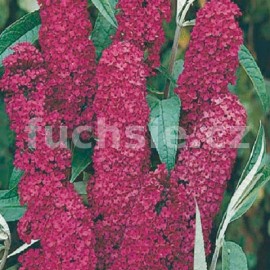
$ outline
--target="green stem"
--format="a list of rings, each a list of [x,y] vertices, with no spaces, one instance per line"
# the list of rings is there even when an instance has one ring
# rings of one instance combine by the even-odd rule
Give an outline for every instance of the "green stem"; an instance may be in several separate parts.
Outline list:
[[[179,21],[178,22],[178,18],[179,14],[176,14],[177,18],[177,25],[175,33],[173,45],[170,59],[168,71],[171,76],[172,74],[176,59],[178,48],[178,43],[180,36],[182,27],[184,26],[184,21],[187,13],[191,5],[192,5],[195,0],[188,0],[181,14]],[[165,99],[169,98],[170,86],[170,80],[167,80],[164,92],[164,99]]]
[[[168,71],[170,75],[172,74],[174,67],[176,59],[178,47],[178,42],[180,37],[181,31],[181,27],[178,23],[177,26],[175,33],[173,45],[170,59],[169,64],[169,66]],[[164,92],[164,97],[166,100],[169,96],[170,84],[170,80],[168,79],[166,83],[165,89]]]
[[[214,252],[212,260],[211,265],[209,270],[215,270],[216,268],[217,263],[219,255],[220,250],[220,246],[216,247],[216,248]]]

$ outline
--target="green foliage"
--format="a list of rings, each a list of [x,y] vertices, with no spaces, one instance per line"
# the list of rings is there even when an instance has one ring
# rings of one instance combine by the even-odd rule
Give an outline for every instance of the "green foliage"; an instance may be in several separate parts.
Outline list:
[[[222,238],[226,231],[227,227],[229,223],[237,219],[245,213],[251,206],[254,201],[250,202],[250,195],[262,185],[260,184],[264,184],[270,179],[265,172],[265,178],[261,178],[264,176],[262,173],[258,173],[264,158],[265,150],[266,143],[264,130],[262,125],[260,125],[259,131],[248,162],[246,167],[241,177],[235,193],[234,193],[228,206],[224,221],[221,225],[222,228],[219,237]],[[263,181],[259,181],[260,179],[264,179]]]
[[[184,68],[184,60],[180,59],[175,62],[173,71],[172,76],[172,80],[176,82],[177,85],[177,81],[181,73],[183,72]],[[171,82],[170,87],[170,96],[174,95],[173,94],[174,88],[175,88],[173,84]]]
[[[13,265],[13,266],[6,269],[7,270],[18,270],[19,269],[19,265],[17,264],[15,265]]]
[[[10,179],[9,182],[9,190],[4,193],[5,194],[0,195],[0,199],[7,199],[11,198],[16,197],[18,196],[17,192],[18,188],[18,184],[20,180],[23,175],[23,172],[21,170],[14,168]]]
[[[256,163],[260,155],[261,149],[262,151],[263,144],[265,144],[265,134],[264,129],[262,125],[260,125],[259,130],[257,134],[257,137],[254,144],[248,161],[243,171],[239,181],[238,183],[238,187],[242,182],[243,180],[248,174],[252,169]]]
[[[8,187],[9,181],[13,168],[13,141],[14,137],[9,127],[9,121],[6,113],[5,112],[5,108],[4,101],[0,96],[0,171],[1,181],[0,185],[1,189],[7,189]]]
[[[196,203],[196,223],[195,238],[194,257],[194,270],[207,270],[206,258],[205,253],[204,245],[203,232],[202,228],[201,217],[199,209],[197,202]]]
[[[76,190],[78,194],[83,195],[87,195],[87,183],[83,181],[79,181],[81,182],[75,182],[74,184],[75,190]]]
[[[231,222],[237,219],[238,219],[248,211],[252,206],[256,200],[258,196],[259,190],[265,186],[268,181],[269,183],[270,179],[270,169],[267,167],[263,167],[261,171],[258,173],[254,179],[255,181],[254,187],[251,190],[246,196],[246,197],[242,199],[241,206],[240,204],[239,208],[233,217],[231,221]]]
[[[11,177],[9,181],[9,190],[1,191],[0,196],[0,213],[2,214],[6,221],[15,221],[20,219],[24,213],[26,209],[20,205],[19,199],[17,191],[19,182],[23,174],[24,173],[20,170],[14,168]]]
[[[237,187],[237,188],[230,201],[225,214],[219,228],[216,241],[216,246],[211,266],[211,270],[215,269],[220,248],[222,247],[226,232],[228,227],[231,222],[237,219],[243,215],[250,208],[254,202],[257,196],[258,190],[266,183],[270,180],[269,172],[269,168],[262,172],[259,172],[262,164],[263,164],[266,145],[264,128],[261,124],[249,160]]]
[[[100,12],[104,17],[112,26],[117,27],[117,22],[115,17],[114,10],[109,0],[92,0],[93,3]]]
[[[40,26],[40,21],[39,12],[37,11],[26,15],[17,21],[5,30],[0,36],[0,68],[2,68],[2,62],[5,57],[12,53],[12,49],[11,48],[16,44],[22,42],[28,42],[33,43],[38,40],[38,34]]]
[[[241,247],[240,246],[233,242],[227,241],[229,242],[224,241],[222,251],[222,270],[248,270],[246,257]]]
[[[95,25],[91,35],[91,38],[95,46],[98,59],[100,58],[103,51],[106,48],[111,44],[111,36],[115,35],[116,30],[115,26],[114,26],[100,13],[99,13],[95,23]],[[117,2],[117,0],[110,0],[111,5],[114,9]]]
[[[20,206],[20,204],[18,196],[14,197],[13,197],[6,199],[0,199],[0,212],[7,222],[19,220],[23,215],[25,213],[26,209],[25,207]]]
[[[243,45],[240,50],[239,53],[239,60],[241,65],[244,69],[252,82],[255,89],[261,101],[263,107],[266,112],[269,110],[270,106],[269,95],[267,92],[265,82],[261,72],[256,62],[251,54],[247,48]]]
[[[152,95],[148,95],[147,99],[151,110],[150,116],[149,129],[154,143],[158,151],[161,162],[165,163],[170,171],[174,167],[178,145],[178,129],[179,125],[180,111],[181,103],[177,95],[175,95],[168,99],[160,100]]]
[[[237,219],[247,212],[247,210],[251,207],[255,200],[257,196],[256,196],[260,187],[266,183],[270,178],[265,175],[266,177],[261,173],[257,174],[259,170],[264,158],[266,144],[264,128],[261,124],[258,132],[257,137],[255,142],[248,162],[242,174],[236,191],[232,198],[231,203],[232,208],[234,212],[231,217],[230,222],[231,222]],[[258,180],[263,179],[263,182]]]
[[[166,68],[162,66],[158,67],[160,68],[156,68],[166,79],[170,81],[171,84],[174,88],[177,84],[177,78],[174,76],[173,78],[173,74],[170,74],[167,68]]]
[[[72,182],[73,183],[82,172],[91,164],[92,160],[92,156],[93,150],[92,148],[84,149],[79,148],[75,147],[73,152],[72,163],[72,172],[70,182]]]

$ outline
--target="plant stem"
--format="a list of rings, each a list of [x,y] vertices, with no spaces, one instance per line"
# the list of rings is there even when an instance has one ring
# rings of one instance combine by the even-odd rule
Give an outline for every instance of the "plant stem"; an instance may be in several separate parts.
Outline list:
[[[217,237],[215,250],[213,255],[211,265],[209,270],[215,270],[216,268],[217,263],[221,247],[223,246],[224,239],[225,237],[225,233],[227,229],[230,222],[230,218],[228,216],[226,212],[226,216],[223,219],[220,225],[220,229],[219,229]]]
[[[214,252],[210,268],[208,269],[211,270],[215,270],[216,268],[217,263],[219,255],[220,250],[220,246],[217,246]]]
[[[173,45],[170,59],[168,71],[171,76],[174,68],[177,53],[178,47],[178,43],[180,36],[182,27],[184,26],[184,21],[187,13],[190,7],[193,3],[196,0],[188,0],[182,12],[179,20],[178,19],[179,14],[176,14],[177,18],[177,25],[175,33]],[[167,80],[164,92],[164,99],[166,99],[169,97],[170,87],[170,80]]]
[[[181,27],[178,23],[177,26],[175,33],[173,45],[170,59],[169,63],[169,67],[168,70],[169,74],[172,74],[174,67],[177,53],[178,47],[178,42],[180,37],[181,31]],[[164,97],[166,100],[169,96],[170,84],[170,80],[167,80],[164,92]]]

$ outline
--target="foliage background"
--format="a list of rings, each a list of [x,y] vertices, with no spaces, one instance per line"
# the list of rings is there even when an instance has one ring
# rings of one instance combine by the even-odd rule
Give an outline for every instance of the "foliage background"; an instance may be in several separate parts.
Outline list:
[[[270,269],[270,227],[270,183],[260,193],[259,198],[249,212],[243,217],[230,225],[227,235],[227,240],[233,240],[242,246],[247,256],[249,265],[249,269],[254,269],[263,270]],[[257,61],[265,78],[268,91],[270,92],[270,0],[236,0],[243,13],[240,24],[244,32],[245,43]],[[266,115],[260,106],[260,102],[249,80],[240,68],[238,72],[239,77],[238,82],[236,87],[232,87],[232,91],[238,94],[248,113],[249,119],[247,133],[243,141],[253,144],[259,124],[260,119],[264,122],[268,143],[268,153],[265,162],[270,163],[270,111]],[[5,113],[4,105],[2,96],[0,96],[0,189],[4,189],[8,188],[8,182],[13,168],[12,164],[14,149],[13,141],[14,137],[8,126],[8,119]],[[8,26],[27,13],[38,8],[37,4],[35,0],[0,0],[0,33]],[[248,157],[251,149],[240,150],[233,174],[226,193],[222,209],[216,220],[216,225],[218,225],[223,212]],[[165,67],[168,63],[170,52],[172,46],[175,24],[174,22],[164,26],[166,31],[167,40],[162,50],[162,63]],[[180,48],[178,54],[178,58],[183,58],[184,54],[189,42],[190,32],[191,28],[185,28],[182,32],[179,42]],[[194,17],[196,10],[205,3],[205,0],[199,0],[189,15],[191,19]],[[90,4],[91,14],[91,20],[95,22],[96,10]],[[162,89],[164,80],[159,79],[154,87]],[[215,229],[213,235],[213,240],[215,235]],[[172,5],[175,7],[175,0]]]

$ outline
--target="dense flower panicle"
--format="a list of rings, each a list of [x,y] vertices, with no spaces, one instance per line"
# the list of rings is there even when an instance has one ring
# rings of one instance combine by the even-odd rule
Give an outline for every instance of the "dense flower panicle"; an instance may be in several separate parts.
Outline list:
[[[160,61],[159,56],[161,47],[165,40],[164,32],[162,25],[163,20],[170,21],[171,16],[170,1],[168,0],[119,0],[117,7],[121,10],[117,16],[118,28],[115,39],[129,41],[137,45],[142,50],[148,50],[148,56],[147,61],[151,69],[160,66]]]
[[[57,110],[60,114],[62,123],[66,125],[72,130],[74,127],[85,124],[89,124],[93,116],[92,104],[96,86],[95,77],[96,62],[95,61],[95,49],[92,42],[89,38],[92,27],[89,19],[89,15],[87,11],[87,1],[69,0],[64,1],[58,0],[46,1],[48,0],[39,0],[40,6],[40,14],[42,23],[39,35],[39,41],[49,70],[49,74],[47,103],[52,110]]]
[[[246,124],[246,113],[242,106],[234,95],[228,93],[212,99],[210,103],[206,105],[200,120],[194,127],[194,131],[187,140],[186,145],[181,151],[179,155],[176,167],[171,176],[171,184],[175,186],[177,182],[180,199],[188,196],[188,200],[182,200],[180,209],[185,211],[181,215],[178,207],[175,208],[176,212],[171,210],[171,205],[168,211],[172,211],[172,216],[167,220],[178,220],[174,226],[180,228],[180,236],[177,236],[177,231],[172,235],[172,242],[177,248],[174,250],[175,254],[179,254],[179,263],[186,262],[190,270],[193,261],[194,233],[195,224],[194,220],[195,216],[194,197],[197,200],[200,208],[206,245],[207,255],[210,251],[210,246],[209,235],[211,231],[213,219],[218,212],[226,186],[227,182],[230,178],[231,173],[237,154],[237,148],[241,140]],[[177,188],[170,191],[172,197],[177,197]]]
[[[43,270],[48,269],[46,263],[45,265],[44,255],[42,249],[29,249],[29,250],[25,252],[24,256],[20,256],[18,259],[18,261],[21,265],[20,270],[30,270],[28,269],[35,270]],[[36,263],[33,263],[34,262]]]
[[[190,44],[185,56],[184,70],[178,81],[179,87],[175,90],[181,99],[183,112],[181,122],[181,126],[187,129],[188,133],[192,132],[192,126],[200,118],[201,112],[204,108],[204,102],[208,102],[212,97],[223,93],[227,93],[227,89],[228,83],[235,84],[235,71],[238,65],[238,52],[239,48],[242,43],[242,33],[234,17],[241,15],[240,14],[239,8],[229,0],[217,1],[213,0],[204,5],[206,6],[197,12],[196,24],[192,32]]]
[[[99,260],[98,269],[102,269],[111,263],[118,253],[123,235],[127,217],[131,214],[131,209],[138,195],[143,176],[149,169],[149,161],[150,151],[146,140],[149,109],[146,100],[146,69],[143,63],[143,52],[134,45],[128,42],[119,42],[117,41],[110,46],[110,48],[104,51],[97,70],[97,80],[99,85],[94,104],[94,110],[96,115],[97,127],[95,131],[98,139],[93,158],[95,174],[88,187],[89,201],[92,207],[93,218],[95,219],[95,230],[97,242],[96,252]]]
[[[160,224],[164,220],[165,225],[162,232],[163,236],[166,240],[168,252],[166,260],[168,269],[183,270],[192,270],[191,265],[193,257],[192,250],[193,246],[194,236],[188,229],[194,228],[195,220],[195,215],[194,210],[195,206],[194,201],[191,196],[187,192],[187,187],[188,183],[183,181],[182,182],[170,181],[169,186],[166,191],[163,205],[162,210],[159,216]]]
[[[45,143],[45,126],[49,123],[58,123],[57,112],[49,112],[44,108],[48,84],[47,83],[48,78],[43,57],[31,44],[24,43],[15,47],[15,53],[4,60],[5,72],[1,81],[1,88],[6,94],[7,112],[11,122],[11,127],[16,133],[16,143],[15,166],[25,172],[19,184],[19,193],[22,205],[27,205],[26,213],[19,222],[18,231],[22,240],[29,243],[33,239],[40,239],[41,251],[43,255],[34,264],[39,265],[39,269],[62,269],[68,270],[77,267],[84,269],[94,269],[96,260],[94,252],[94,237],[91,229],[92,225],[90,214],[83,205],[81,200],[71,184],[66,181],[71,158],[69,150],[59,147],[52,149]],[[26,263],[21,269],[32,269],[33,262],[26,258],[27,254],[22,256],[21,261]],[[29,143],[28,135],[31,131],[37,134],[31,134],[35,138]],[[36,131],[31,130],[36,127]]]
[[[195,231],[195,198],[200,208],[207,255],[211,248],[209,238],[213,220],[218,211],[235,160],[246,122],[246,113],[236,96],[228,92],[228,83],[235,83],[235,73],[238,63],[238,51],[242,41],[241,32],[235,18],[240,12],[237,6],[228,0],[211,0],[198,13],[189,48],[186,54],[184,70],[178,81],[176,92],[182,100],[182,112],[181,127],[186,129],[188,136],[185,145],[180,151],[175,168],[169,176],[165,165],[160,165],[156,171],[150,172],[150,153],[147,128],[149,117],[149,110],[146,100],[146,79],[159,64],[159,52],[164,39],[162,20],[170,20],[170,0],[119,0],[118,29],[112,45],[104,51],[96,71],[95,55],[93,45],[88,39],[91,29],[87,11],[87,1],[61,0],[40,0],[42,25],[40,32],[40,43],[43,55],[30,44],[24,43],[15,47],[15,53],[4,60],[5,73],[0,81],[0,89],[6,93],[5,101],[12,128],[16,134],[15,166],[25,172],[18,187],[22,205],[27,205],[27,211],[18,224],[18,231],[22,240],[29,243],[33,239],[40,239],[40,247],[29,250],[19,258],[22,270],[45,269],[67,270],[71,269],[104,270],[164,269],[187,270],[193,269],[193,255]],[[89,180],[88,193],[90,212],[83,204],[73,185],[68,180],[71,164],[71,152],[62,144],[51,149],[45,140],[45,125],[51,125],[57,134],[60,125],[67,125],[70,131],[82,124],[92,124],[92,119],[96,125],[94,130],[97,141],[93,157],[95,175]],[[99,87],[92,105],[96,83]],[[149,53],[145,64],[144,56]]]
[[[119,256],[114,262],[110,270],[128,270],[139,269],[137,270],[151,269],[158,270],[167,269],[166,260],[169,251],[166,240],[162,237],[162,231],[166,226],[166,220],[161,220],[158,215],[158,208],[164,193],[165,189],[163,185],[167,180],[168,173],[165,165],[161,165],[155,172],[151,172],[144,177],[140,191],[135,204],[132,209],[131,214],[127,219],[125,232],[122,243]]]
[[[206,242],[207,255],[210,251],[209,236],[214,218],[218,211],[237,153],[237,148],[240,143],[246,123],[246,113],[236,96],[229,93],[228,84],[235,82],[235,74],[238,63],[238,51],[242,41],[241,31],[234,17],[240,14],[237,6],[228,0],[216,1],[212,0],[208,3],[198,13],[189,48],[186,55],[184,72],[180,77],[178,82],[179,86],[176,91],[182,101],[183,114],[180,125],[186,129],[188,136],[185,147],[180,152],[176,166],[171,176],[171,187],[170,196],[177,202],[174,211],[171,206],[164,210],[168,217],[168,223],[174,224],[174,228],[180,228],[173,235],[169,229],[166,234],[171,234],[172,252],[175,256],[174,269],[192,269],[194,244],[195,210],[193,198],[197,199],[201,212],[204,235]],[[190,199],[186,202],[180,198],[185,196]],[[173,204],[169,199],[168,203]]]
[[[96,259],[94,251],[94,238],[92,229],[91,218],[86,208],[84,207],[80,198],[76,193],[72,184],[68,183],[68,185],[55,187],[50,183],[46,183],[41,190],[40,188],[42,199],[32,198],[31,202],[27,204],[28,209],[24,217],[20,220],[18,229],[20,236],[24,241],[28,242],[32,239],[40,239],[40,244],[42,248],[43,258],[34,262],[39,265],[40,269],[74,269],[74,268],[95,270]],[[27,253],[22,256],[22,261],[28,261],[29,265],[22,265],[27,269],[32,269],[33,262],[24,258],[29,256]]]
[[[34,124],[35,119],[42,119],[44,116],[45,95],[47,78],[47,73],[44,67],[44,61],[41,55],[36,48],[31,45],[26,43],[23,43],[14,47],[15,54],[9,56],[4,60],[5,72],[0,82],[0,89],[6,93],[5,101],[7,114],[9,115],[11,128],[16,134],[16,143],[15,164],[18,168],[25,169],[32,161],[35,157],[28,144],[31,143],[29,134],[31,129],[31,124]],[[38,124],[45,126],[42,122]]]

